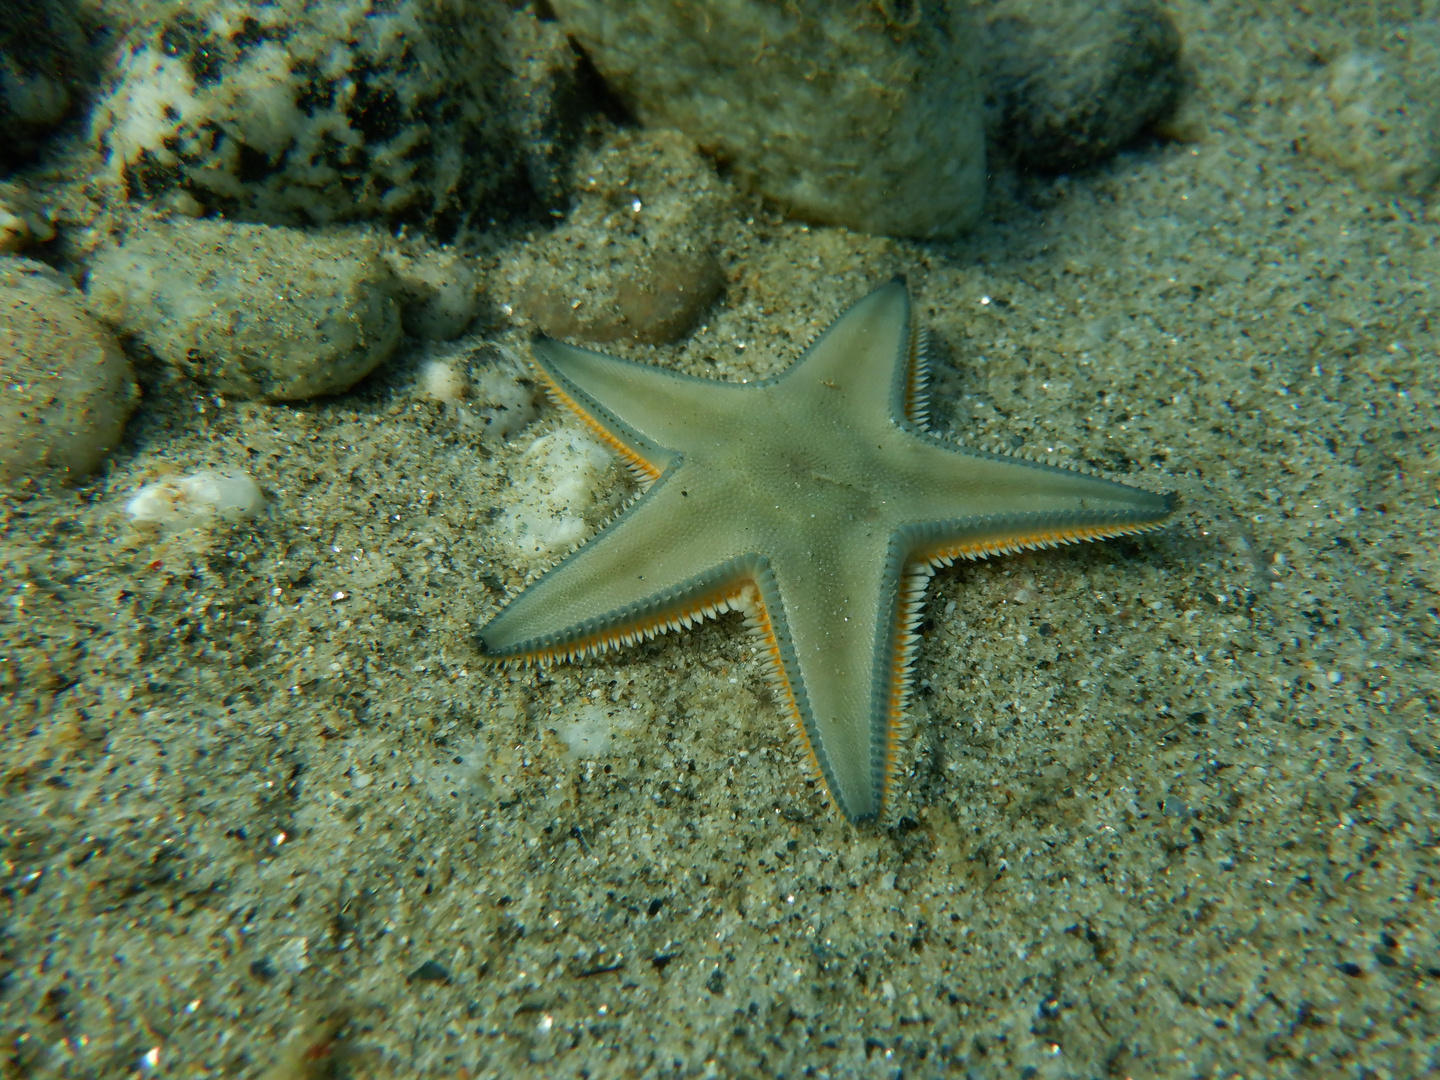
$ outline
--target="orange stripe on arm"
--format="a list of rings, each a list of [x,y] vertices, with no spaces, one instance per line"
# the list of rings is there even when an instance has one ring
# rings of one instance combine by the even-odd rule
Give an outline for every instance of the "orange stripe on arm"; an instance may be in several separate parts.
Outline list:
[[[641,618],[598,629],[586,635],[514,655],[495,658],[503,666],[546,666],[556,663],[577,660],[644,641],[673,630],[685,629],[730,610],[743,610],[740,599],[745,588],[727,581],[723,586],[689,599],[684,606],[647,613]]]
[[[972,538],[950,544],[941,544],[920,549],[915,553],[915,557],[932,565],[949,565],[958,559],[978,559],[996,555],[1143,533],[1163,527],[1163,521],[1134,525],[1117,523],[1046,530],[1025,534]]]
[[[542,366],[532,360],[531,365],[540,378],[548,395],[556,404],[565,408],[577,418],[597,437],[623,459],[636,474],[648,482],[652,482],[661,475],[661,471],[613,434],[584,408],[578,404]]]
[[[760,639],[767,656],[765,672],[773,687],[780,692],[782,710],[787,714],[803,749],[812,774],[826,793],[836,810],[841,810],[826,779],[803,722],[796,698],[782,662],[780,646],[774,631],[773,624],[756,583],[748,581],[737,592],[731,606],[741,611],[745,617],[747,629]]]

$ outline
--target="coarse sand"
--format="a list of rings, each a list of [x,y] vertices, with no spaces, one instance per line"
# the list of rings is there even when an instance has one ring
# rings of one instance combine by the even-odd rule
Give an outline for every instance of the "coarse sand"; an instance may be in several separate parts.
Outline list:
[[[486,438],[474,406],[424,393],[420,349],[393,360],[350,394],[297,406],[225,401],[158,370],[109,470],[78,490],[9,492],[0,509],[0,1076],[233,1077],[1414,1077],[1440,1068],[1440,738],[1436,668],[1440,471],[1434,295],[1440,276],[1440,206],[1423,196],[1370,193],[1333,163],[1298,154],[1290,115],[1317,81],[1313,41],[1354,33],[1358,47],[1396,48],[1390,9],[1367,7],[1354,28],[1276,5],[1174,3],[1196,82],[1181,140],[1142,144],[1095,171],[1053,179],[994,176],[987,218],[969,240],[947,245],[903,242],[788,222],[744,199],[719,251],[727,289],[701,326],[674,347],[612,346],[617,353],[712,377],[754,378],[778,371],[845,306],[894,273],[907,274],[936,356],[934,425],[972,445],[1017,448],[1180,492],[1185,504],[1170,529],[1143,538],[993,560],[938,574],[930,588],[899,801],[886,828],[852,829],[809,775],[736,616],[592,662],[533,673],[487,670],[472,643],[476,625],[546,562],[506,533],[535,440],[579,427],[549,406],[507,441]],[[123,507],[143,483],[204,469],[249,472],[267,497],[258,519],[179,531],[131,521]],[[484,336],[456,346],[468,384],[480,385],[525,338],[498,316]],[[563,510],[595,528],[632,489],[613,463]]]

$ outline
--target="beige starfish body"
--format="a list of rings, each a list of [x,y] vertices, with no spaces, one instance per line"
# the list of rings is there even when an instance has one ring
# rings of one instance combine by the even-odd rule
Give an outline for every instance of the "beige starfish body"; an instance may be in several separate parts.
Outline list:
[[[879,818],[893,783],[923,592],[934,567],[954,560],[1139,532],[1158,527],[1173,511],[1175,499],[1082,473],[1006,456],[965,450],[927,432],[923,337],[913,325],[908,289],[898,278],[854,304],[786,371],[771,380],[743,385],[682,375],[545,339],[535,342],[535,363],[549,390],[626,459],[649,488],[612,523],[519,594],[479,631],[481,650],[494,659],[528,662],[578,658],[738,608],[765,643],[771,677],[828,791],[842,812],[854,822]]]

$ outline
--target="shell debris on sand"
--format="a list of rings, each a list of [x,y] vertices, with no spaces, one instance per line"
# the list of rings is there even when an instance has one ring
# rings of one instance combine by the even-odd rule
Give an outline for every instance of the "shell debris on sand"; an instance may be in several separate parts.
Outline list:
[[[505,442],[532,422],[538,414],[540,392],[529,378],[525,363],[511,347],[494,342],[481,342],[472,339],[450,346],[436,344],[425,351],[417,369],[412,391],[416,396],[442,405],[460,431],[479,431],[481,444],[493,448]]]
[[[126,513],[136,521],[176,527],[200,525],[210,520],[237,522],[257,516],[266,506],[264,494],[255,480],[243,472],[202,470],[182,477],[162,480],[143,485],[125,504]]]
[[[469,379],[465,371],[454,358],[435,358],[426,361],[420,369],[418,384],[424,396],[445,405],[458,406],[469,393]]]

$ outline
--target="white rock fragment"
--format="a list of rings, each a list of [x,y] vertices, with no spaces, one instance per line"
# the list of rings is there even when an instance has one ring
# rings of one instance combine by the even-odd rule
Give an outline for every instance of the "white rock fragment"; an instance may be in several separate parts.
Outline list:
[[[512,473],[517,503],[500,518],[501,530],[517,550],[552,557],[564,554],[581,541],[588,531],[584,512],[594,504],[599,482],[613,460],[612,455],[591,437],[576,430],[562,429],[536,439],[525,452],[521,463]]]
[[[503,362],[497,366],[484,369],[473,382],[470,392],[474,407],[471,417],[485,426],[482,441],[487,445],[497,445],[509,439],[537,417],[537,393],[533,385],[521,381],[525,372],[518,358],[505,349]]]
[[[540,393],[528,377],[524,364],[514,352],[506,346],[470,339],[455,346],[435,346],[419,367],[413,390],[418,396],[444,404],[461,430],[480,431],[483,445],[498,447],[537,418]]]
[[[238,471],[222,472],[200,471],[183,477],[166,479],[145,485],[127,501],[125,508],[130,517],[138,521],[181,527],[200,525],[214,519],[235,522],[254,517],[264,509],[265,499],[260,487],[250,476]]]
[[[469,387],[468,376],[455,358],[430,359],[421,366],[418,383],[421,393],[432,400],[451,406],[458,406],[467,395]]]
[[[129,362],[110,333],[84,311],[81,295],[66,278],[42,263],[0,255],[0,484],[32,476],[76,480],[93,471],[119,442],[126,421],[139,396]]]

